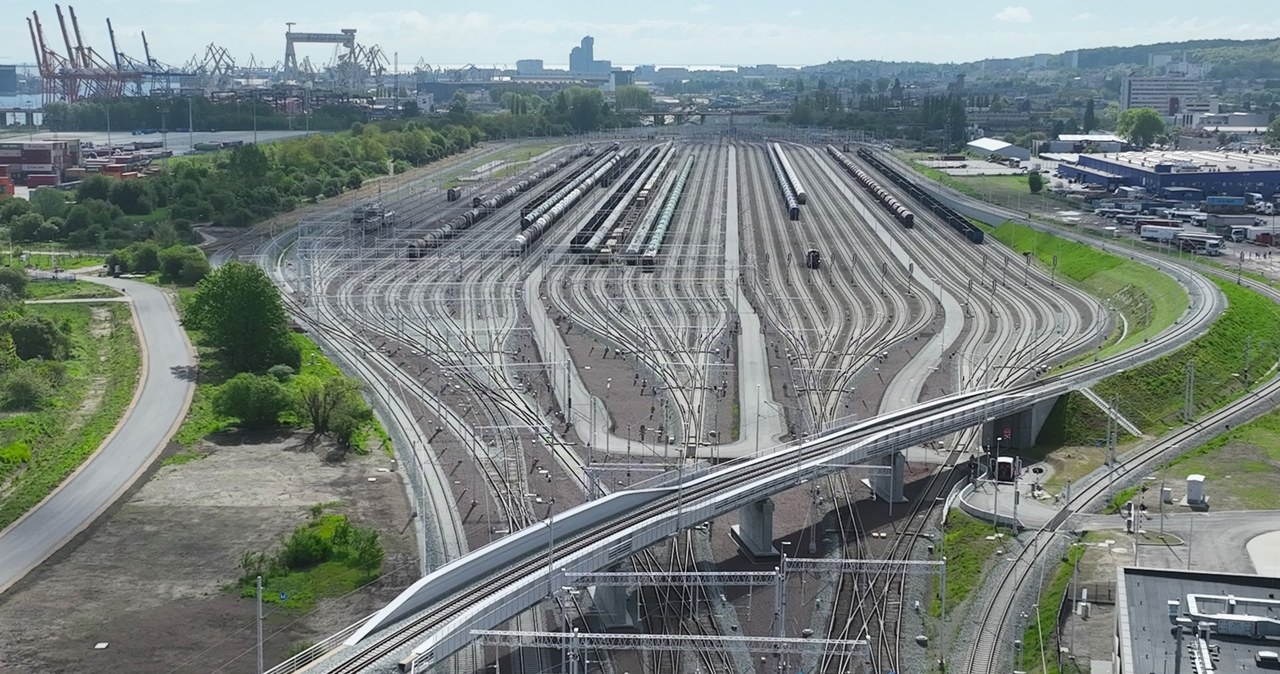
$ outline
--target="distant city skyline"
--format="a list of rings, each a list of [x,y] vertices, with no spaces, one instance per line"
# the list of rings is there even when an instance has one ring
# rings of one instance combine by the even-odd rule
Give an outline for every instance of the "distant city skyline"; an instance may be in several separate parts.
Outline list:
[[[570,50],[587,34],[595,37],[595,58],[619,64],[705,65],[811,65],[839,59],[900,61],[963,62],[1101,47],[1201,39],[1280,38],[1280,19],[1273,0],[1243,0],[1211,6],[1199,0],[1166,0],[1156,13],[1142,3],[1121,3],[1096,0],[1048,4],[1001,0],[920,0],[898,3],[851,3],[834,0],[798,0],[783,6],[756,0],[683,2],[654,0],[641,6],[556,0],[516,4],[494,0],[472,0],[463,11],[421,11],[391,0],[365,0],[355,12],[350,3],[333,0],[285,1],[269,4],[244,0],[96,0],[75,5],[84,40],[107,59],[111,50],[104,19],[112,18],[120,51],[142,60],[141,30],[146,32],[153,57],[178,67],[211,43],[227,48],[241,66],[252,56],[260,64],[271,65],[283,59],[285,22],[294,22],[296,32],[331,32],[354,27],[359,43],[380,46],[390,60],[398,51],[401,70],[410,70],[420,59],[430,64],[514,65],[517,59],[542,59],[550,66],[568,63]],[[0,63],[34,62],[25,17],[38,10],[47,41],[57,52],[66,53],[52,4],[8,1],[0,33]],[[322,65],[335,53],[332,46],[300,45],[297,52]]]

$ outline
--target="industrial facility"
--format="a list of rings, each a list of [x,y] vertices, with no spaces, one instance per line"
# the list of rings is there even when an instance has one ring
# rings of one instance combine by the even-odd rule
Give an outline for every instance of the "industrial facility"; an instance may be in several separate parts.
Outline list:
[[[1117,570],[1116,649],[1112,671],[1121,674],[1169,672],[1255,671],[1259,668],[1280,669],[1280,620],[1275,616],[1280,609],[1280,578],[1268,576],[1126,567]]]
[[[1158,151],[1154,152],[1129,152],[1079,155],[1076,162],[1059,164],[1059,170],[1064,177],[1083,183],[1100,185],[1112,189],[1123,186],[1142,187],[1150,194],[1164,194],[1170,190],[1187,189],[1196,190],[1205,195],[1224,195],[1241,196],[1247,193],[1259,193],[1269,199],[1280,191],[1280,156],[1250,152],[1184,151]]]

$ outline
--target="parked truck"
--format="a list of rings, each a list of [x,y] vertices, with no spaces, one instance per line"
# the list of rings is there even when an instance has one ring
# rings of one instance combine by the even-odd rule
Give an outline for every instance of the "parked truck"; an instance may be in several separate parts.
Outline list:
[[[1157,225],[1142,225],[1139,230],[1140,238],[1147,241],[1162,242],[1173,242],[1184,231],[1181,227],[1177,227]]]

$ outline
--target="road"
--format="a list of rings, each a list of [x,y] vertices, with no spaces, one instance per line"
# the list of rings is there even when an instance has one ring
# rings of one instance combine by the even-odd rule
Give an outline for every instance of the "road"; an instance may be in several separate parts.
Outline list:
[[[142,348],[143,369],[134,398],[123,419],[97,452],[44,501],[0,534],[0,592],[5,591],[87,527],[134,484],[163,449],[185,415],[194,391],[194,354],[171,303],[159,288],[140,282],[116,279],[81,278],[126,292],[133,307],[135,326]]]

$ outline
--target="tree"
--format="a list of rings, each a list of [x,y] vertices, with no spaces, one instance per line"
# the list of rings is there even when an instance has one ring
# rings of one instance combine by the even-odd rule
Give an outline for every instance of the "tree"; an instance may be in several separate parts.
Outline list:
[[[1280,146],[1280,117],[1277,117],[1268,127],[1266,134],[1268,141],[1275,146]]]
[[[10,227],[13,240],[18,241],[34,241],[40,228],[44,223],[44,218],[38,213],[30,212],[22,215],[13,220]]]
[[[421,116],[421,110],[417,101],[410,100],[405,102],[401,107],[401,116],[405,118],[411,118]]]
[[[1124,138],[1131,144],[1138,147],[1145,147],[1151,144],[1156,137],[1164,133],[1165,129],[1165,122],[1156,110],[1148,107],[1142,108],[1132,108],[1122,111],[1117,119],[1116,129],[1117,134]]]
[[[1032,194],[1037,194],[1041,192],[1044,186],[1044,180],[1041,174],[1037,171],[1033,171],[1028,174],[1028,183],[1029,189]]]
[[[244,429],[262,429],[277,426],[280,414],[290,406],[289,392],[274,377],[241,373],[219,386],[214,398],[214,407],[217,414],[237,418]]]
[[[28,200],[16,198],[11,198],[0,201],[0,223],[11,223],[21,216],[31,212],[32,206]]]
[[[1082,129],[1085,134],[1089,133],[1097,128],[1098,122],[1095,111],[1095,104],[1094,99],[1090,98],[1087,102],[1084,114]]]
[[[140,180],[120,180],[110,187],[109,202],[118,206],[125,214],[134,215],[147,215],[153,210],[153,202],[147,184]]]
[[[184,325],[201,332],[206,342],[220,350],[228,365],[236,372],[264,371],[273,365],[284,364],[297,368],[300,364],[300,353],[290,334],[290,323],[279,293],[265,273],[257,266],[233,261],[212,272],[197,284],[197,290],[183,318]]]
[[[205,253],[196,246],[174,245],[159,251],[159,267],[163,278],[186,285],[194,285],[208,274],[211,269]]]
[[[23,360],[38,358],[46,360],[63,360],[69,355],[71,347],[70,327],[65,324],[60,325],[45,316],[19,316],[4,323],[2,327],[4,332],[8,333],[12,339],[17,356]]]
[[[25,296],[27,284],[29,280],[27,275],[21,270],[11,267],[0,267],[0,286],[8,290],[16,297],[21,297]]]
[[[88,199],[97,199],[103,201],[108,201],[112,188],[112,180],[102,175],[96,175],[87,177],[83,180],[77,189],[77,202],[83,202]]]
[[[345,415],[358,414],[364,407],[359,396],[359,383],[345,377],[335,377],[323,380],[312,375],[299,376],[296,386],[298,392],[297,403],[299,416],[309,421],[313,435],[318,436],[329,433],[333,428],[335,422]]]
[[[67,209],[66,199],[62,191],[47,187],[40,187],[33,191],[29,198],[33,210],[46,218],[59,217],[64,216]]]
[[[250,183],[255,183],[265,178],[270,170],[270,162],[266,155],[258,145],[250,144],[234,148],[229,158],[228,169],[233,176]]]
[[[619,110],[631,110],[646,111],[652,109],[652,96],[648,90],[642,87],[631,85],[617,87],[615,94],[615,102]]]

